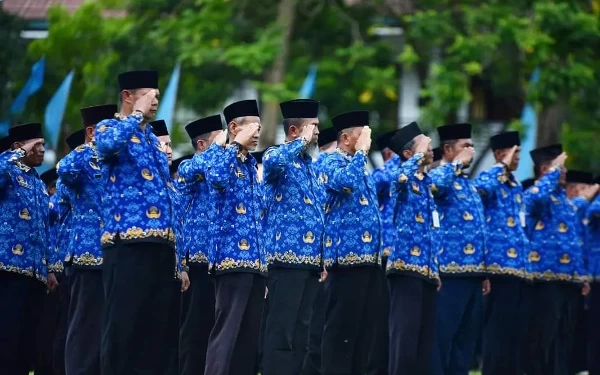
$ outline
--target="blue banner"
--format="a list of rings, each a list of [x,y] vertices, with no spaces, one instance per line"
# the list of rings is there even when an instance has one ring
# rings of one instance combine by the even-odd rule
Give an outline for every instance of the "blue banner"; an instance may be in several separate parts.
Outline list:
[[[180,75],[180,64],[178,63],[173,70],[168,84],[166,89],[161,97],[159,108],[157,112],[156,119],[160,119],[164,120],[167,126],[169,133],[171,132],[176,104],[177,94]]]
[[[27,101],[29,97],[36,93],[43,85],[45,65],[45,57],[43,57],[33,65],[31,70],[31,74],[29,78],[15,99],[10,108],[10,114],[18,114],[24,111]]]
[[[307,75],[300,90],[300,98],[307,99],[311,98],[316,88],[317,64],[311,64]]]
[[[55,150],[57,149],[61,126],[69,95],[70,89],[74,75],[74,71],[70,71],[50,100],[45,110],[44,126],[46,135],[47,135],[49,143],[51,149]]]
[[[523,109],[520,121],[526,128],[525,134],[521,142],[521,149],[519,166],[515,174],[518,180],[522,181],[526,179],[534,177],[533,172],[533,162],[529,154],[531,150],[536,149],[537,129],[537,115],[534,107],[530,103],[526,103]],[[538,82],[540,73],[538,68],[532,73],[529,85],[533,85]]]

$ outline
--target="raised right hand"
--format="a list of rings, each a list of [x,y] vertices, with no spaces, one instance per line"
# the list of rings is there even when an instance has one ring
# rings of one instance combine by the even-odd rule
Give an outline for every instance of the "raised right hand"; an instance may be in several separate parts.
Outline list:
[[[472,147],[465,147],[456,157],[454,160],[459,160],[464,164],[469,164],[472,160],[474,156],[476,150]]]
[[[506,166],[510,166],[512,162],[513,158],[518,146],[513,146],[512,148],[507,151],[502,160],[502,163],[506,165]]]
[[[364,126],[356,142],[355,148],[358,152],[360,150],[367,152],[370,150],[371,144],[371,131],[370,127],[366,126]]]
[[[247,148],[252,144],[255,135],[259,128],[259,125],[256,123],[252,123],[242,129],[235,137],[234,141],[238,143]]]
[[[301,136],[309,142],[313,139],[314,134],[315,126],[314,124],[310,124],[305,126],[301,134]]]
[[[152,90],[148,91],[145,95],[138,99],[134,105],[133,111],[139,111],[143,113],[145,117],[149,117],[153,102],[156,97],[156,90],[152,89]]]
[[[220,146],[224,146],[226,144],[227,136],[227,132],[222,130],[219,133],[215,138],[214,142],[218,145]]]
[[[429,150],[429,146],[431,142],[431,138],[423,135],[421,138],[416,141],[415,153],[420,153],[426,155]]]
[[[561,168],[563,167],[568,156],[566,153],[567,152],[562,152],[559,156],[554,159],[552,163],[553,166],[557,166]]]

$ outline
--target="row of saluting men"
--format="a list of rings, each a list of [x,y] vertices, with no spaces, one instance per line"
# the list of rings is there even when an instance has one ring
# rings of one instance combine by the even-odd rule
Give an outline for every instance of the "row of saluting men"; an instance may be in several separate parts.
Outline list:
[[[467,374],[482,328],[484,374],[568,374],[578,313],[593,281],[600,277],[600,198],[589,174],[565,170],[566,155],[558,144],[531,151],[537,180],[526,191],[512,174],[521,158],[518,132],[500,133],[489,140],[498,164],[471,180],[466,172],[474,156],[470,124],[440,126],[441,160],[435,164],[430,140],[415,122],[377,138],[386,165],[370,173],[366,169],[371,143],[368,111],[352,111],[332,118],[333,127],[319,133],[319,102],[302,99],[281,103],[286,143],[266,149],[259,162],[249,151],[257,148],[261,119],[256,100],[236,102],[223,109],[228,131],[224,133],[220,114],[194,121],[185,127],[197,153],[181,161],[171,179],[171,145],[165,122],[153,121],[158,105],[157,73],[152,71],[134,71],[119,75],[120,104],[82,108],[83,140],[70,137],[73,150],[42,178],[56,181],[51,199],[34,169],[43,162],[44,144],[40,123],[12,127],[0,153],[3,183],[0,216],[0,298],[2,302],[0,364],[10,374],[27,374],[31,361],[30,337],[37,321],[45,287],[52,291],[60,284],[67,335],[55,363],[69,374],[250,374],[259,370],[263,374]],[[597,312],[600,298],[592,293],[589,308]],[[598,351],[597,335],[591,337],[589,349]],[[590,358],[590,373],[597,373],[597,358]]]

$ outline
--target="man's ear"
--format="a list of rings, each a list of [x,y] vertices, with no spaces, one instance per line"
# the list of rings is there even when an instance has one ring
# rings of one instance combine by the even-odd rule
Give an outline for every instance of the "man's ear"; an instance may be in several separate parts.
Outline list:
[[[410,150],[406,149],[402,151],[402,155],[406,160],[410,159],[413,155],[413,152]]]
[[[452,152],[453,150],[452,146],[449,144],[445,144],[443,148],[444,154],[447,154]]]

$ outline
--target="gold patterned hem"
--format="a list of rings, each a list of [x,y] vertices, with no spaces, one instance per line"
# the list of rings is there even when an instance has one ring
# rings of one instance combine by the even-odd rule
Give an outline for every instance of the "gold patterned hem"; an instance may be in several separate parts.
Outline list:
[[[351,252],[343,257],[337,257],[337,261],[332,258],[324,258],[323,262],[325,267],[331,267],[335,264],[342,266],[353,266],[364,265],[379,264],[379,253],[358,255],[358,254]]]
[[[189,260],[190,263],[208,263],[208,259],[207,255],[201,252],[198,252],[191,256]]]
[[[210,266],[210,270],[214,267],[217,272],[230,271],[230,270],[243,269],[253,270],[262,272],[266,272],[267,268],[266,264],[264,264],[257,259],[255,260],[237,260],[230,258],[224,258],[221,262],[212,264]]]
[[[276,262],[292,264],[303,265],[315,266],[319,267],[321,263],[321,255],[313,256],[299,255],[290,250],[283,253],[277,252],[273,254],[267,254],[267,264],[272,264]]]
[[[486,270],[487,273],[493,275],[502,275],[513,276],[523,278],[528,278],[530,277],[525,269],[518,269],[511,267],[503,267],[496,263],[489,265],[487,265]]]
[[[0,262],[0,271],[11,272],[30,277],[34,277],[45,284],[47,284],[47,279],[41,275],[34,273],[33,269],[24,269],[22,268],[9,265],[5,265],[4,263]]]
[[[534,272],[530,273],[534,281],[557,281],[570,282],[574,281],[574,277],[572,274],[556,273],[551,271],[547,270],[543,272]]]
[[[439,265],[440,273],[450,274],[473,273],[485,273],[486,271],[485,263],[482,262],[478,264],[474,265],[460,265],[455,262],[452,262],[445,266]]]
[[[160,239],[171,242],[175,242],[175,236],[174,232],[171,228],[161,229],[150,229],[144,230],[138,227],[132,227],[118,233],[104,232],[101,238],[101,245],[113,245],[118,234],[119,238],[123,241],[128,241],[144,239]]]
[[[57,262],[56,263],[47,265],[48,273],[59,273],[63,272],[64,268],[63,262],[61,261]]]
[[[88,252],[84,253],[79,256],[74,256],[73,259],[73,264],[81,266],[88,266],[92,267],[97,266],[101,266],[103,262],[103,258],[101,257],[96,257]]]
[[[421,266],[414,264],[408,264],[402,260],[396,260],[392,262],[388,262],[386,267],[386,271],[408,271],[416,273],[429,278],[438,278],[438,275],[436,273],[432,273],[430,267],[426,265]]]

